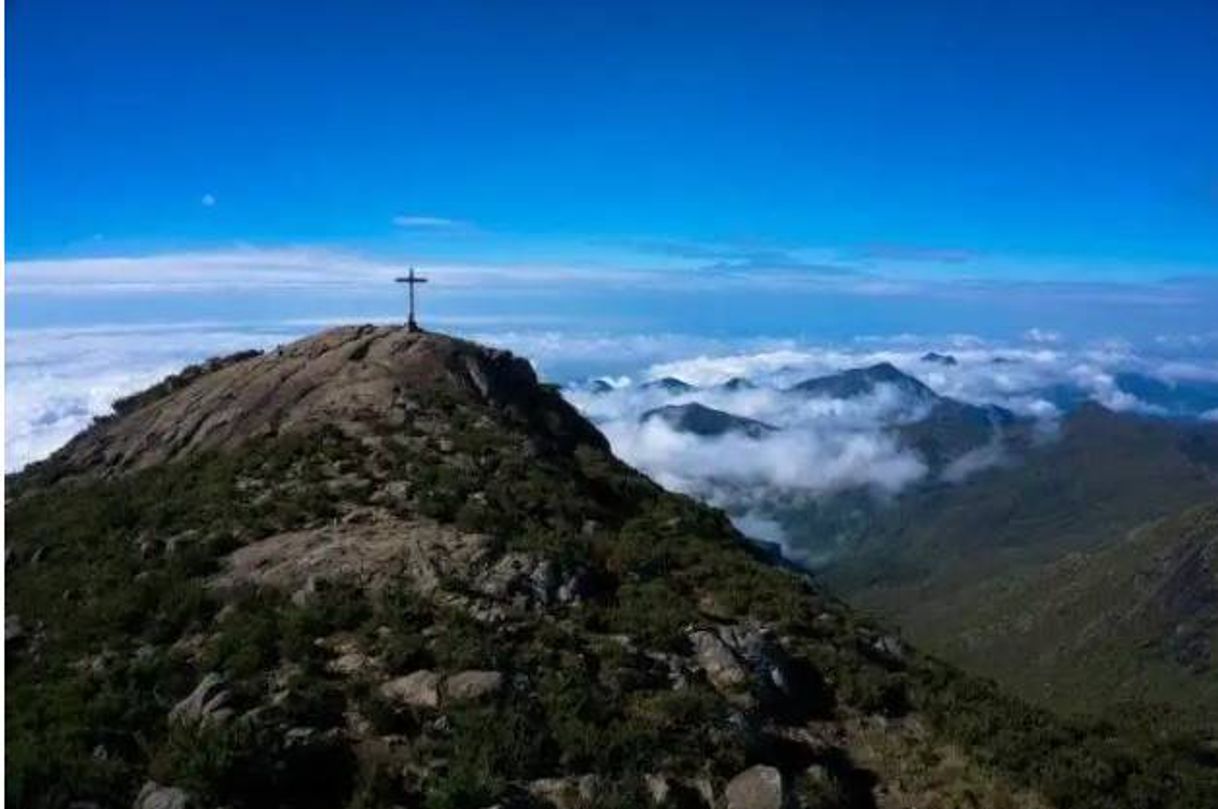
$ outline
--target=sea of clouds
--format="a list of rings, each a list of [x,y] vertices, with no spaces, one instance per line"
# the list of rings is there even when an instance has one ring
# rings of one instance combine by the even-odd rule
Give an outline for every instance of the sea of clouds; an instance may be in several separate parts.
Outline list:
[[[977,405],[999,405],[1034,423],[1039,436],[1051,438],[1062,415],[1063,392],[1116,410],[1162,415],[1162,406],[1142,400],[1118,387],[1119,373],[1135,373],[1164,382],[1212,385],[1218,381],[1218,363],[1181,355],[1167,344],[1140,351],[1119,341],[1070,346],[1054,334],[1032,331],[1015,342],[997,343],[970,336],[864,338],[837,345],[787,345],[756,350],[711,352],[653,363],[632,374],[605,379],[613,389],[599,390],[585,382],[568,385],[565,395],[603,431],[619,456],[669,489],[692,495],[728,510],[747,535],[785,545],[785,534],[773,515],[774,504],[826,499],[845,490],[863,490],[881,502],[935,473],[940,481],[955,484],[984,469],[1008,461],[998,434],[935,472],[915,450],[901,444],[893,430],[926,416],[927,403],[893,385],[879,385],[872,394],[844,400],[811,397],[788,390],[795,383],[848,369],[890,363],[945,396]],[[739,433],[706,437],[678,430],[662,419],[643,419],[650,409],[694,402],[780,428],[758,440]],[[692,384],[695,389],[674,393],[646,382],[671,377]],[[952,357],[952,365],[925,359],[931,350]],[[752,386],[724,387],[732,379],[747,379]]]
[[[513,331],[473,322],[449,324],[471,338],[512,349],[532,360],[544,378],[565,383],[567,397],[601,427],[620,456],[669,487],[715,500],[775,489],[818,495],[853,487],[870,487],[880,494],[896,492],[928,474],[923,460],[897,444],[887,428],[917,414],[896,390],[882,388],[874,395],[843,402],[790,396],[782,391],[797,381],[846,369],[889,361],[942,394],[970,402],[999,404],[1023,415],[1052,420],[1059,411],[1046,390],[1070,385],[1112,409],[1154,412],[1156,407],[1117,389],[1115,374],[1132,370],[1170,382],[1188,380],[1218,381],[1218,363],[1211,359],[1218,342],[1214,335],[1168,338],[1138,348],[1119,342],[1073,345],[1052,334],[1032,331],[1016,342],[999,343],[965,335],[942,337],[866,337],[833,344],[813,344],[785,338],[732,339],[683,334],[582,334],[570,331]],[[11,330],[6,333],[5,468],[11,472],[48,454],[109,409],[114,400],[148,386],[186,364],[248,348],[268,348],[315,331],[322,323],[291,321],[259,326],[219,323]],[[650,408],[693,401],[783,428],[763,442],[733,435],[710,439],[675,432],[660,420],[640,424],[639,417]],[[698,389],[677,397],[639,383],[667,376],[679,377]],[[606,377],[615,388],[610,393],[592,394],[578,383],[594,375]],[[957,364],[948,367],[920,359],[931,350],[953,355]],[[729,391],[718,386],[737,376],[754,382],[754,389]],[[969,473],[967,462],[956,472]]]

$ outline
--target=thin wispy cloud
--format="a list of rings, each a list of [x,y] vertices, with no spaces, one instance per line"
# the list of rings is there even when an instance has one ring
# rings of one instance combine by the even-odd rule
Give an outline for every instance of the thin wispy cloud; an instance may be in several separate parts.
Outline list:
[[[178,292],[196,290],[232,291],[274,288],[357,288],[385,284],[410,263],[428,270],[435,284],[481,288],[512,287],[558,292],[564,289],[648,289],[660,291],[736,290],[785,291],[881,298],[935,298],[944,300],[1073,303],[1116,303],[1145,306],[1178,306],[1218,299],[1218,285],[1194,278],[1160,282],[1076,282],[1011,280],[1007,278],[926,278],[883,272],[881,267],[867,272],[814,255],[692,248],[688,260],[659,267],[643,258],[640,263],[564,262],[423,261],[415,257],[392,258],[311,245],[275,248],[242,247],[224,250],[17,260],[8,262],[6,280],[9,294],[84,294],[102,292]]]
[[[431,215],[407,214],[393,217],[392,221],[394,225],[403,228],[409,228],[439,230],[467,227],[467,223],[455,219]]]
[[[217,201],[216,197],[211,193],[206,193],[201,196],[200,203],[204,207],[210,208],[215,206]]]

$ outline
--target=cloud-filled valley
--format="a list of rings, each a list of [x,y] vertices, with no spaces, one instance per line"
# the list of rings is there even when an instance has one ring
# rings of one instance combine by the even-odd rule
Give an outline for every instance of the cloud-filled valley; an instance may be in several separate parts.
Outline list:
[[[631,376],[568,385],[567,396],[601,428],[620,456],[669,488],[696,496],[728,510],[747,534],[785,545],[780,512],[827,503],[842,494],[880,504],[915,483],[957,484],[990,467],[1019,462],[1009,447],[1053,440],[1062,416],[1090,401],[1110,410],[1209,421],[1218,395],[1218,368],[1212,361],[1147,355],[1121,343],[1071,346],[1047,334],[1030,334],[1017,343],[1000,345],[964,335],[932,341],[912,337],[864,340],[837,346],[794,346],[757,351],[699,355],[656,363]],[[677,423],[671,414],[691,415],[691,407],[712,430]],[[875,383],[860,392],[844,381],[859,374]],[[758,423],[776,428],[749,432],[742,427]],[[786,548],[795,557],[808,549]],[[739,417],[741,428],[731,427],[732,417]]]
[[[893,431],[924,416],[927,403],[912,401],[898,389],[883,384],[867,395],[847,399],[792,395],[785,390],[802,380],[887,362],[920,380],[942,396],[977,405],[997,405],[1048,426],[1066,408],[1087,397],[1113,409],[1165,414],[1172,408],[1196,405],[1194,416],[1218,416],[1218,401],[1205,407],[1218,388],[1218,363],[1206,356],[1210,344],[1180,339],[1158,341],[1143,349],[1120,343],[1071,344],[1051,335],[1033,334],[1006,344],[969,336],[861,338],[829,344],[811,344],[787,338],[716,338],[679,334],[622,334],[496,329],[493,324],[473,321],[464,328],[475,339],[513,349],[532,359],[543,377],[566,384],[565,394],[604,430],[618,454],[665,485],[719,502],[745,503],[781,492],[785,495],[815,497],[845,489],[864,488],[883,498],[932,475],[945,479],[959,478],[1004,458],[999,448],[983,446],[937,471]],[[284,322],[257,326],[215,324],[10,330],[7,336],[6,467],[10,472],[47,454],[108,409],[113,400],[147,386],[188,363],[247,348],[268,348],[312,331],[318,323]],[[709,437],[676,430],[662,420],[639,421],[649,409],[692,402],[779,428],[761,441],[732,433]],[[646,381],[675,376],[695,388],[674,393]],[[607,391],[593,393],[587,372],[607,370]]]

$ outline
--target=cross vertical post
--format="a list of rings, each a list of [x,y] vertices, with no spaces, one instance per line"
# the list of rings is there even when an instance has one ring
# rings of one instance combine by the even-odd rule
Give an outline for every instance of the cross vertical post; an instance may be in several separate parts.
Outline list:
[[[427,278],[416,275],[414,267],[411,267],[407,276],[395,278],[395,282],[407,284],[409,291],[409,302],[407,328],[409,332],[416,332],[420,330],[417,324],[415,316],[415,285],[428,282]]]

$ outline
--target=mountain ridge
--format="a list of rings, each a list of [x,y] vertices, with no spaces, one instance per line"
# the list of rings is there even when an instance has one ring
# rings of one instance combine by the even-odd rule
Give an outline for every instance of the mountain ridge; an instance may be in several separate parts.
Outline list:
[[[719,436],[730,433],[739,433],[755,440],[778,430],[778,428],[758,420],[734,414],[694,402],[681,405],[667,405],[645,411],[639,418],[641,424],[655,419],[661,421],[677,431],[707,437]]]
[[[1062,722],[910,647],[748,546],[722,513],[665,491],[609,454],[605,440],[516,357],[442,336],[351,326],[178,380],[95,426],[45,464],[9,478],[7,570],[6,792],[13,806],[260,807],[622,807],[652,804],[742,809],[755,807],[1112,806],[1115,796],[1131,805],[1207,806],[1218,791],[1218,773],[1191,757],[1197,740],[1160,742]]]

